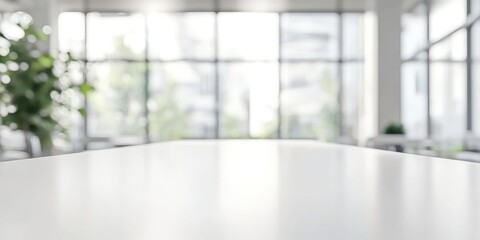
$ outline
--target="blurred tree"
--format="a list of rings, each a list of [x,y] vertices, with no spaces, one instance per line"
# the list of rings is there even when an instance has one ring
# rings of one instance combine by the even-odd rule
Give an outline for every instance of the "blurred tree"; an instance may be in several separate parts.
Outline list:
[[[78,110],[80,114],[85,115],[84,109],[72,109],[70,102],[72,95],[68,92],[72,90],[80,92],[85,95],[94,89],[89,85],[84,83],[74,83],[69,77],[69,63],[74,60],[69,53],[59,54],[57,59],[44,49],[49,37],[32,26],[32,21],[24,21],[25,17],[21,17],[10,26],[16,34],[15,36],[7,34],[2,30],[0,34],[0,98],[2,110],[1,112],[2,118],[1,124],[13,130],[20,130],[25,133],[27,150],[31,154],[31,147],[28,135],[32,134],[38,137],[44,151],[50,151],[52,144],[52,135],[56,132],[63,132],[67,134],[64,126],[52,114],[55,108],[66,108],[70,111]]]
[[[335,80],[331,75],[329,71],[324,71],[322,75],[318,80],[319,86],[322,90],[322,100],[320,108],[318,113],[319,117],[316,130],[316,135],[320,140],[325,141],[333,141],[337,138],[339,134],[340,124],[340,114],[338,106],[338,86]]]
[[[145,135],[145,109],[144,105],[145,99],[145,74],[146,68],[144,63],[118,62],[101,62],[99,63],[93,63],[89,68],[89,82],[95,87],[96,91],[89,98],[89,107],[91,107],[91,117],[95,119],[97,123],[95,130],[95,134],[100,134],[111,135],[109,137]],[[113,37],[112,42],[116,53],[123,56],[135,56],[135,54],[125,43],[125,36],[121,35]]]
[[[166,140],[188,138],[189,131],[191,127],[191,120],[188,113],[181,109],[176,100],[175,95],[177,84],[172,80],[167,79],[165,82],[165,88],[161,95],[158,96],[155,100],[156,111],[151,112],[151,119],[152,123],[151,128],[153,134],[155,134],[155,138]]]
[[[314,100],[316,109],[309,114],[300,114],[296,113],[291,115],[284,116],[284,130],[287,136],[294,138],[314,138],[323,141],[333,141],[339,136],[340,122],[340,115],[338,105],[338,85],[335,80],[330,71],[324,69],[318,76],[314,75],[315,79],[311,83],[302,85],[303,91],[313,87],[317,89],[319,93]]]

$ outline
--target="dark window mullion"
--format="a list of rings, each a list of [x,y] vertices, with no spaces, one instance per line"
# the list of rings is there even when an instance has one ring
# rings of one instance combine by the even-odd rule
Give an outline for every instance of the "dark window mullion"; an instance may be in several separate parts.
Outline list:
[[[84,38],[83,45],[84,49],[83,55],[83,59],[82,61],[84,65],[83,68],[83,81],[84,83],[88,83],[88,62],[87,58],[88,44],[87,36],[88,32],[88,20],[87,16],[89,11],[88,0],[83,0],[84,7],[83,11],[84,19]],[[88,115],[89,109],[88,102],[88,98],[86,95],[84,98],[84,105],[85,113],[86,113],[83,117],[84,126],[83,133],[83,138],[88,138],[89,137],[88,128]],[[84,151],[85,150],[87,150],[87,144],[85,140],[85,139],[82,140]]]
[[[467,41],[466,45],[467,51],[467,57],[466,61],[467,65],[467,102],[467,126],[467,131],[472,133],[473,129],[473,75],[472,54],[473,48],[472,50],[473,45],[472,42],[473,38],[472,29],[473,25],[469,25],[466,27],[467,35]],[[471,15],[471,1],[467,0],[467,16]]]
[[[343,106],[343,96],[344,92],[343,87],[343,53],[344,55],[343,48],[343,20],[344,15],[340,12],[338,15],[339,19],[338,20],[338,61],[337,65],[338,77],[337,81],[338,83],[338,125],[339,123],[338,130],[338,134],[341,138],[345,134],[345,130],[344,128],[345,124]],[[339,10],[341,9],[342,1],[339,1]]]
[[[278,111],[277,119],[278,123],[277,130],[277,136],[280,140],[282,137],[282,38],[282,20],[283,14],[279,12],[278,23],[278,30],[279,28],[278,37],[278,62],[278,107],[277,111]]]
[[[147,142],[151,142],[149,118],[150,113],[148,107],[148,103],[150,96],[149,92],[150,78],[150,74],[149,53],[149,36],[148,15],[144,13],[144,25],[145,37],[144,42],[145,40],[145,59],[144,57],[145,63],[145,67],[144,92],[145,96],[144,97],[144,106],[145,128],[145,138]]]

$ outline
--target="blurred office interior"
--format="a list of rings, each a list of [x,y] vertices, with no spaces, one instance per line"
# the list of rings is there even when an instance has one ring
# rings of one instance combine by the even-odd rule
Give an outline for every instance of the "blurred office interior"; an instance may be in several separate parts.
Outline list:
[[[183,139],[308,139],[480,162],[480,47],[480,0],[134,0],[0,0],[0,39],[1,157],[3,161],[24,158]],[[42,91],[42,77],[53,83],[52,91]]]

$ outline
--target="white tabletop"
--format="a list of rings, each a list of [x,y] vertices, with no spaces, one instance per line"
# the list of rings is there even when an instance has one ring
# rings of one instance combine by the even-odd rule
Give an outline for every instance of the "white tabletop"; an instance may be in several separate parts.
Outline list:
[[[42,240],[147,240],[308,240],[365,239],[392,240],[399,239],[432,240],[453,239],[457,240],[480,239],[480,164],[320,143],[312,141],[240,141],[182,141],[27,160],[0,162],[0,239],[11,240],[23,239]]]

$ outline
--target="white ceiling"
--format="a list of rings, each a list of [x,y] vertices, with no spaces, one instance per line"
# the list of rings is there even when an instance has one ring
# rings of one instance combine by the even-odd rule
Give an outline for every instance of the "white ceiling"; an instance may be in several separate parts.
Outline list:
[[[88,0],[89,9],[95,11],[186,11],[213,11],[215,8],[215,0]],[[338,9],[338,0],[219,0],[219,11],[334,11]],[[26,5],[37,4],[42,1],[54,4],[64,10],[74,10],[78,11],[84,9],[84,0],[18,0],[22,1],[22,5]],[[343,0],[342,9],[356,11],[361,11],[365,9],[365,0]],[[7,0],[0,0],[1,1],[9,1]]]
[[[93,11],[213,11],[215,8],[214,0],[88,0],[89,8]],[[338,0],[219,0],[220,4],[220,11],[333,11],[337,10]],[[47,4],[54,5],[64,11],[82,11],[85,9],[84,4],[84,0],[0,0],[0,11],[6,11],[30,9]],[[366,9],[366,2],[370,0],[342,0],[342,10],[351,11],[362,11]],[[404,10],[410,9],[424,0],[402,0]]]
[[[4,12],[5,11],[11,11],[13,9],[17,8],[18,6],[17,0],[0,0],[0,11]]]
[[[252,11],[295,11],[316,10],[331,11],[337,9],[337,0],[220,0],[220,9],[228,11],[229,10]]]
[[[410,10],[415,6],[416,6],[421,3],[425,1],[422,0],[403,0],[403,9],[406,10]]]

